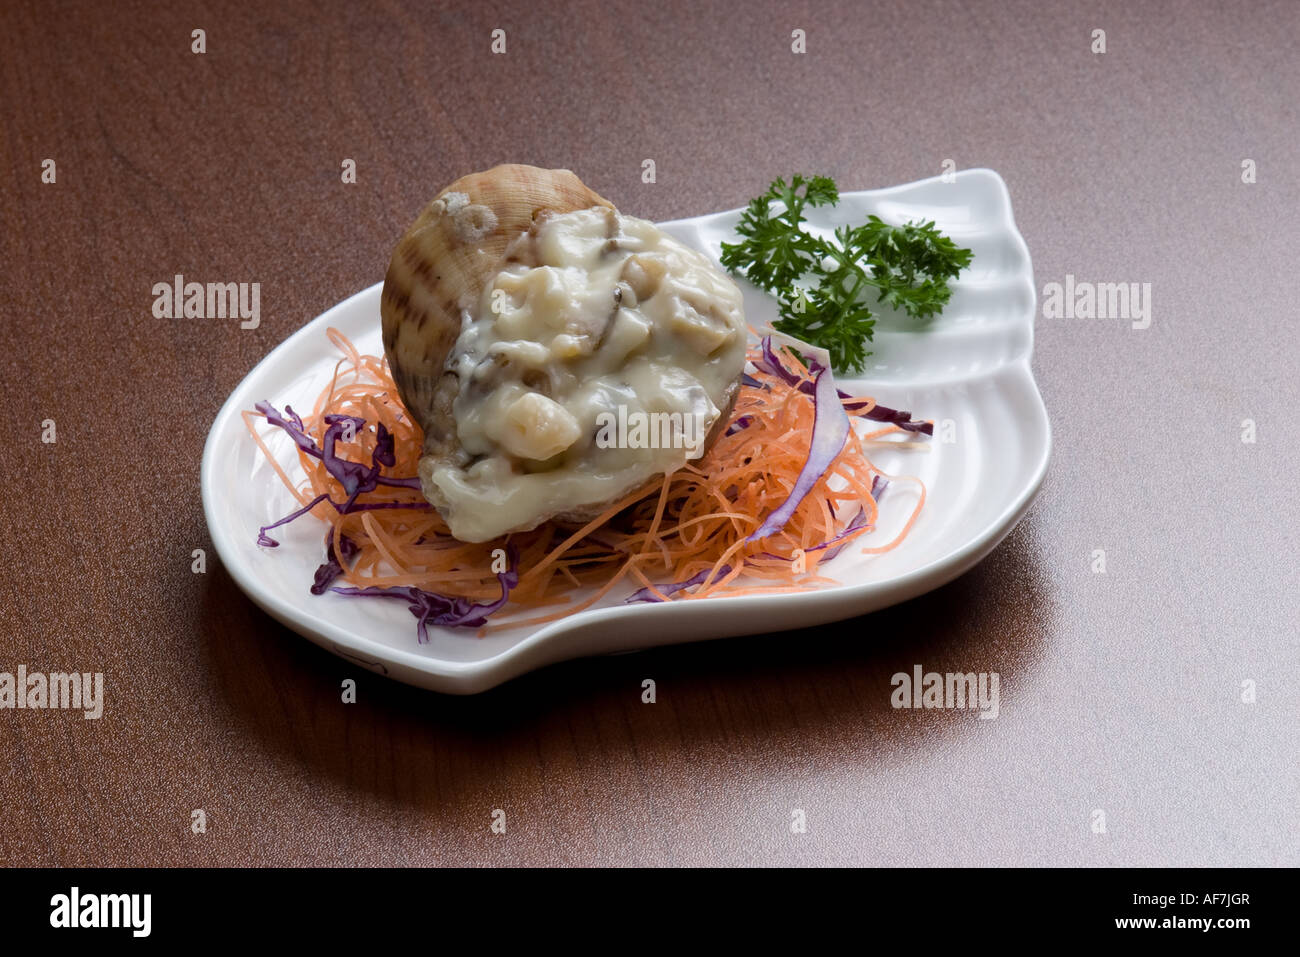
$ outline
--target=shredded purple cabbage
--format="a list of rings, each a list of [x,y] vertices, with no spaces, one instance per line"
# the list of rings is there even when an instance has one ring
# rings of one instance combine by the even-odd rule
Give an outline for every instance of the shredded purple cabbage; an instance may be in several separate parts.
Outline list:
[[[318,504],[323,501],[328,501],[338,509],[339,505],[330,500],[328,494],[324,493],[306,505],[275,522],[259,528],[259,532],[257,540],[258,545],[268,547],[278,547],[279,543],[267,535],[267,531],[288,523],[309,512]]]
[[[322,501],[328,501],[340,514],[394,508],[422,509],[430,507],[427,503],[402,503],[392,502],[359,504],[355,501],[360,494],[374,491],[379,485],[420,489],[419,478],[391,478],[380,475],[382,467],[391,467],[396,460],[393,436],[381,422],[376,424],[376,443],[369,466],[343,458],[335,452],[337,441],[348,429],[350,423],[355,433],[366,429],[366,421],[358,417],[334,414],[323,417],[327,427],[323,440],[323,448],[307,433],[300,417],[287,404],[283,416],[267,400],[256,403],[255,408],[265,416],[268,423],[284,430],[303,452],[321,460],[329,474],[339,481],[348,497],[343,503],[334,502],[327,494],[320,495],[306,506],[271,524],[260,528],[257,543],[266,547],[277,547],[279,543],[265,534],[268,530],[288,523],[308,512]]]
[[[811,552],[829,548],[822,561],[829,561],[835,558],[848,543],[844,540],[865,525],[866,512],[865,508],[860,506],[857,514],[842,531],[830,539],[816,546],[812,546],[804,551]],[[882,493],[888,485],[888,480],[877,474],[873,479],[870,494],[878,502]]]
[[[671,596],[677,592],[703,583],[709,575],[712,570],[707,568],[686,581],[654,586],[660,593],[666,596]],[[658,602],[663,601],[648,587],[640,589],[624,600],[625,604],[640,602]],[[723,566],[718,572],[716,577],[720,578],[730,573],[730,566]]]
[[[833,377],[829,369],[820,367],[814,378],[814,421],[808,456],[787,499],[765,519],[761,526],[747,538],[745,542],[754,542],[780,531],[804,498],[815,486],[845,445],[851,430],[850,421],[837,395]]]
[[[334,581],[343,573],[345,565],[350,564],[360,551],[360,547],[346,535],[340,535],[340,554],[335,552],[333,530],[327,532],[325,540],[327,561],[316,570],[310,592],[315,595],[322,595]]]
[[[913,420],[909,411],[896,410],[877,404],[864,414],[869,419],[895,425],[904,431],[928,435],[933,435],[933,423]],[[858,397],[856,402],[849,402],[849,408],[855,408],[865,404],[871,400]],[[848,393],[840,392],[840,397],[851,399],[855,398]]]
[[[748,427],[752,422],[752,416],[744,415],[734,420],[727,428],[725,435],[730,436]]]
[[[292,521],[326,500],[341,514],[390,508],[425,509],[431,507],[427,502],[413,503],[398,502],[358,503],[356,498],[381,486],[421,489],[419,478],[392,478],[381,475],[381,469],[396,464],[394,437],[381,422],[376,424],[376,442],[369,466],[339,456],[336,451],[337,440],[350,428],[359,432],[367,427],[364,418],[335,414],[323,417],[327,426],[321,446],[307,433],[300,417],[287,404],[283,416],[266,400],[255,405],[270,424],[283,429],[303,452],[321,460],[328,473],[339,481],[348,497],[340,504],[324,493],[284,518],[259,529],[258,544],[272,548],[280,544],[266,535],[267,531]],[[448,597],[413,587],[332,587],[360,551],[360,546],[346,535],[340,537],[340,547],[336,552],[332,531],[326,535],[326,561],[316,569],[310,591],[317,596],[329,591],[348,596],[397,598],[406,600],[412,613],[417,619],[417,638],[420,643],[428,643],[428,625],[448,627],[478,627],[507,603],[511,590],[518,585],[518,550],[507,545],[508,569],[496,576],[503,592],[494,602],[476,603],[465,597]]]
[[[806,394],[813,395],[815,382],[810,382],[791,372],[780,362],[769,334],[761,340],[761,358],[753,363],[757,368],[779,378],[787,384]],[[905,431],[933,435],[933,424],[929,422],[913,421],[910,412],[897,410],[877,404],[864,415],[869,419],[896,425]],[[872,400],[856,396],[838,389],[836,394],[842,399],[849,399],[848,408],[853,409],[866,405]],[[823,367],[816,359],[809,357],[809,373],[815,376]]]
[[[475,603],[464,597],[454,598],[433,593],[414,587],[330,588],[335,593],[348,596],[394,598],[406,600],[410,611],[417,620],[417,641],[422,644],[428,641],[427,627],[431,625],[445,627],[479,627],[486,623],[487,618],[506,604],[511,590],[518,585],[518,552],[513,546],[507,546],[508,568],[497,575],[502,591],[498,599],[489,603]]]
[[[405,478],[386,477],[380,474],[380,467],[391,467],[396,462],[394,437],[381,422],[376,424],[376,444],[370,467],[338,457],[334,450],[337,440],[346,430],[348,421],[352,422],[355,432],[365,430],[366,421],[358,417],[339,415],[328,415],[323,418],[327,425],[323,450],[306,431],[301,418],[286,404],[284,417],[267,401],[255,403],[255,408],[265,416],[268,423],[284,430],[305,453],[321,460],[329,473],[342,484],[349,495],[373,490],[379,485],[421,489],[419,477]]]

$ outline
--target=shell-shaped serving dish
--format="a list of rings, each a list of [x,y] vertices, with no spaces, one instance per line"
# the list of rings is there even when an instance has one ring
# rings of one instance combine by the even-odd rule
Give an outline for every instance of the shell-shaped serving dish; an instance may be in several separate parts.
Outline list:
[[[334,595],[312,596],[308,589],[321,558],[324,526],[307,518],[277,530],[280,548],[258,547],[257,528],[287,514],[295,504],[244,429],[239,413],[259,400],[308,406],[328,380],[337,357],[325,336],[327,326],[339,327],[362,351],[381,354],[380,283],[353,296],[297,330],[256,366],[231,394],[210,429],[202,465],[202,493],[208,526],[219,557],[237,584],[268,614],[323,647],[377,673],[440,692],[473,694],[537,668],[565,659],[669,644],[811,626],[858,616],[918,596],[957,577],[989,553],[1025,514],[1045,475],[1050,453],[1049,420],[1030,368],[1036,299],[1030,255],[1016,228],[1006,185],[996,172],[978,169],[959,172],[951,183],[937,178],[880,190],[844,193],[836,208],[810,210],[811,226],[828,229],[875,214],[891,223],[930,218],[959,244],[974,249],[973,265],[956,282],[944,314],[926,323],[883,313],[877,322],[872,356],[862,378],[841,380],[840,387],[939,424],[929,450],[879,449],[871,457],[886,472],[919,476],[930,490],[925,508],[905,543],[887,554],[867,557],[851,546],[822,568],[842,584],[795,595],[761,595],[634,605],[621,603],[634,586],[613,593],[595,607],[543,626],[507,630],[476,638],[473,631],[431,628],[428,644],[417,644],[413,618],[402,602],[365,601]],[[732,240],[740,209],[661,224],[671,235],[717,259],[721,242]],[[902,482],[893,484],[881,499],[881,526],[863,545],[892,539],[914,504],[913,492]],[[741,280],[748,322],[759,329],[777,316],[773,299]],[[294,448],[285,436],[272,433],[268,444],[294,475]]]

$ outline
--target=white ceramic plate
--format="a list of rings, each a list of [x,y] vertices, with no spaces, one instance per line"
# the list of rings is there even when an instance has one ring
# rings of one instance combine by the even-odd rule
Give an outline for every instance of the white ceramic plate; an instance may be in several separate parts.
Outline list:
[[[888,554],[866,557],[850,545],[825,569],[844,584],[807,593],[623,605],[633,586],[609,596],[602,604],[551,624],[476,637],[468,630],[431,628],[428,644],[417,644],[414,619],[403,602],[364,601],[335,595],[313,596],[307,590],[322,559],[323,525],[308,517],[276,530],[279,549],[256,546],[258,529],[297,506],[247,434],[239,415],[259,400],[308,407],[326,383],[337,357],[325,336],[326,326],[338,326],[362,351],[380,355],[380,284],[360,292],[309,323],[272,351],[235,389],[211,426],[202,464],[202,496],[213,544],[236,583],[266,612],[315,643],[380,674],[444,693],[477,693],[535,668],[570,658],[667,644],[816,625],[862,614],[915,597],[957,577],[989,553],[1023,516],[1042,483],[1051,450],[1048,418],[1030,369],[1036,297],[1029,252],[1014,223],[1007,187],[996,172],[980,169],[959,172],[949,184],[938,178],[880,190],[843,194],[837,208],[809,211],[812,226],[862,223],[871,212],[894,224],[918,218],[931,219],[959,244],[974,249],[973,265],[953,285],[953,295],[942,316],[927,323],[885,314],[878,319],[872,356],[864,378],[841,380],[841,387],[938,423],[930,451],[885,449],[871,455],[884,472],[919,475],[930,490],[926,506],[906,542]],[[716,259],[721,241],[732,239],[739,210],[662,224],[665,230]],[[890,540],[916,501],[910,484],[896,482],[882,496],[880,528],[862,542]],[[775,303],[743,280],[747,320],[758,329],[776,317]],[[291,474],[297,465],[291,443],[277,431],[268,443]]]

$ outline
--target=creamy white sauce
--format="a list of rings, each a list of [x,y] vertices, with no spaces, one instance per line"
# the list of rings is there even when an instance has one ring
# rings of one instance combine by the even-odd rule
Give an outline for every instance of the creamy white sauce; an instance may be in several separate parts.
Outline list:
[[[453,410],[459,441],[469,460],[462,466],[441,463],[423,477],[434,492],[455,538],[482,542],[513,529],[534,527],[546,518],[610,502],[659,474],[672,471],[701,453],[700,441],[690,442],[697,426],[699,440],[713,427],[744,364],[746,338],[741,296],[738,286],[701,254],[667,236],[650,222],[598,207],[545,218],[514,242],[506,257],[522,260],[508,264],[486,285],[475,313],[465,313],[465,325],[447,361],[460,380]],[[612,415],[635,421],[649,412],[672,424],[651,447],[620,430],[612,447],[607,427]]]

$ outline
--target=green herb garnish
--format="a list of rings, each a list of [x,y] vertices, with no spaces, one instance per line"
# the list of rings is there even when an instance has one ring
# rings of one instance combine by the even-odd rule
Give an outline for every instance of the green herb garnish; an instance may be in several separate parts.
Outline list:
[[[834,206],[840,197],[835,182],[826,176],[794,176],[788,186],[782,177],[775,180],[766,193],[750,201],[737,226],[742,242],[722,244],[721,262],[730,271],[744,276],[779,299],[781,318],[773,324],[776,329],[828,350],[835,368],[852,373],[861,370],[868,355],[864,344],[872,339],[875,318],[860,295],[870,287],[878,291],[877,300],[918,319],[939,314],[952,295],[947,282],[971,263],[971,249],[962,249],[937,230],[933,221],[891,226],[872,214],[861,227],[839,226],[832,239],[818,237],[802,229],[804,207]],[[784,208],[774,214],[773,203]]]

